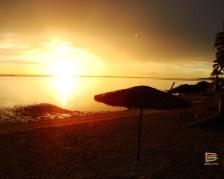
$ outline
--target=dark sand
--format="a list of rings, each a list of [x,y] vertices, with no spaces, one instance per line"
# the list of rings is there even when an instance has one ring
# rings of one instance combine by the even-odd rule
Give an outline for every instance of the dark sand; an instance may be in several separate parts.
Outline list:
[[[138,115],[138,111],[129,111],[92,115],[88,118],[83,117],[61,121],[46,121],[13,126],[0,127],[0,178],[8,178],[12,179],[21,178],[47,178],[51,179],[58,178],[62,179],[67,178],[155,178],[223,178],[224,174],[224,128],[216,125],[204,127],[184,128],[188,123],[202,118],[217,111],[217,101],[210,97],[204,97],[200,98],[191,98],[194,102],[191,108],[183,110],[178,110],[155,112],[146,111],[144,116],[143,125],[141,163],[136,163],[136,151]],[[219,158],[217,162],[219,166],[204,166],[204,153],[207,152],[216,152]]]

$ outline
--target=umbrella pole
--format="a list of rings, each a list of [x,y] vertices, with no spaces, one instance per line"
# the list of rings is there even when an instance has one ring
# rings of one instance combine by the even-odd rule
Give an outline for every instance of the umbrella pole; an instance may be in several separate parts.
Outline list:
[[[140,160],[140,153],[141,141],[142,127],[142,115],[143,111],[144,110],[140,109],[139,123],[138,132],[138,136],[137,151],[137,162],[141,161]]]

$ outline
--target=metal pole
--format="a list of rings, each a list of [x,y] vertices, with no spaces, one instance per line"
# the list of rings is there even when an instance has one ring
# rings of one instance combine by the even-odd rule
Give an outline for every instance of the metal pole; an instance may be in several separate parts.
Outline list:
[[[222,92],[220,96],[219,105],[219,112],[222,119],[224,116],[224,93]]]
[[[171,92],[175,84],[175,81],[174,81],[171,86],[169,92]]]
[[[138,132],[138,136],[137,151],[137,162],[141,161],[140,160],[140,153],[141,141],[142,127],[142,119],[143,109],[140,109],[139,124]]]
[[[223,21],[223,33],[224,31],[224,19]]]

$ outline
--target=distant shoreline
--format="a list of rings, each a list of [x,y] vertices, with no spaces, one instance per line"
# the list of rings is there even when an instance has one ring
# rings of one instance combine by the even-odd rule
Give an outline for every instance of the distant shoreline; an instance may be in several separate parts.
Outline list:
[[[207,80],[211,80],[215,79],[210,77],[200,78],[181,78],[161,77],[143,76],[131,76],[113,75],[73,75],[73,77],[84,78],[124,78],[131,79],[129,78],[138,79],[149,79],[166,80],[183,81],[195,81]],[[53,75],[42,74],[38,75],[22,74],[21,74],[0,74],[0,77],[56,77]]]

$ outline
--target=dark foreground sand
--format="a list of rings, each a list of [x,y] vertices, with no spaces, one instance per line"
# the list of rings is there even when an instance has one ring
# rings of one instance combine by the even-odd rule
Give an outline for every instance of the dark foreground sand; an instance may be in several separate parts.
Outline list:
[[[144,178],[224,178],[224,128],[220,126],[214,126],[194,128],[185,128],[184,126],[188,123],[213,113],[216,109],[212,98],[205,98],[198,100],[194,100],[194,104],[191,108],[184,110],[174,110],[166,112],[159,112],[151,113],[146,111],[143,122],[141,163],[136,163],[137,126],[138,122],[137,111],[129,111],[117,113],[107,113],[104,115],[92,115],[90,120],[86,119],[84,123],[70,122],[65,125],[61,122],[56,125],[52,122],[42,124],[36,123],[39,128],[35,129],[35,124],[29,125],[29,129],[25,126],[20,126],[21,132],[16,127],[0,128],[1,132],[0,139],[0,178],[8,178],[12,179],[21,178],[47,178],[51,179],[58,178],[62,179],[67,178]],[[217,162],[219,166],[204,166],[204,153],[207,152],[217,152],[219,159]]]

